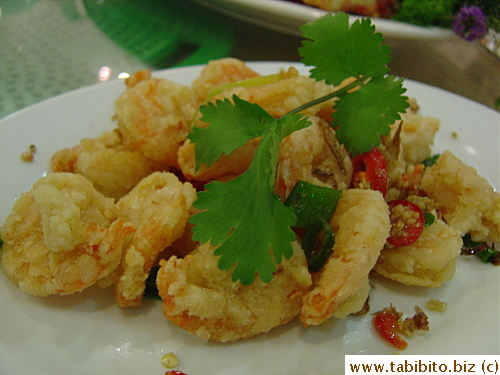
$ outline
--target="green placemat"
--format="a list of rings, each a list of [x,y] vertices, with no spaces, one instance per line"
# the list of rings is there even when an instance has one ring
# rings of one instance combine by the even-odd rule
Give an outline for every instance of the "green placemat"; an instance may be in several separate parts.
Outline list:
[[[84,0],[85,9],[88,15],[103,32],[117,44],[139,58],[142,61],[158,69],[176,66],[203,64],[211,60],[228,56],[233,44],[233,33],[230,21],[225,17],[187,1],[165,0]]]

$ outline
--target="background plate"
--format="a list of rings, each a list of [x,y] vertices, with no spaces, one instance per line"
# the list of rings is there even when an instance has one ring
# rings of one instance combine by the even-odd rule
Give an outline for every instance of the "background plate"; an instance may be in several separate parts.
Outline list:
[[[294,35],[301,36],[299,28],[303,24],[314,20],[326,14],[327,11],[305,5],[282,0],[193,0],[198,3],[227,15],[261,26],[266,27],[282,32]],[[450,30],[434,27],[422,27],[406,23],[386,19],[376,18],[372,18],[372,23],[376,26],[376,30],[382,33],[387,42],[395,40],[441,40],[456,37]],[[352,15],[350,17],[351,23],[360,17]]]

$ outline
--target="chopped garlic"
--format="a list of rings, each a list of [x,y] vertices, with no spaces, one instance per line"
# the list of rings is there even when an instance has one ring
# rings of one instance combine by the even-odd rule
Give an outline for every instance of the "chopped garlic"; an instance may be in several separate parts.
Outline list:
[[[432,299],[427,302],[427,308],[432,311],[442,312],[446,310],[447,308],[447,303],[444,302],[437,299]]]
[[[178,358],[172,353],[168,353],[162,356],[162,363],[165,367],[169,368],[173,368],[177,366],[178,364]]]

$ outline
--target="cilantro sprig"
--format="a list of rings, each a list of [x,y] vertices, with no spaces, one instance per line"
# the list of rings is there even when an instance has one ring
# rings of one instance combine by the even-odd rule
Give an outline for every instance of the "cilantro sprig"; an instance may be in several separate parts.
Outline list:
[[[210,124],[210,128],[194,128],[193,132],[189,135],[189,139],[195,143],[196,155],[196,168],[199,169],[202,163],[208,167],[219,158],[223,154],[228,155],[243,144],[250,139],[258,137],[264,134],[270,130],[276,119],[270,115],[260,106],[243,100],[235,95],[232,102],[228,99],[220,100],[215,103],[209,103],[199,108],[202,115],[201,120]]]
[[[246,172],[230,182],[223,183],[216,181],[205,185],[205,191],[200,192],[194,206],[203,211],[190,218],[193,226],[193,239],[202,243],[210,241],[214,245],[221,245],[215,250],[215,255],[220,255],[219,268],[229,270],[235,265],[232,276],[233,281],[240,280],[243,285],[250,285],[257,273],[264,282],[270,282],[276,269],[276,264],[281,262],[282,257],[289,259],[293,251],[291,244],[295,237],[291,227],[295,222],[295,216],[292,208],[284,206],[274,191],[274,179],[281,140],[290,134],[309,125],[307,120],[298,115],[290,115],[280,119],[273,119],[271,124],[264,133],[258,146],[253,160]],[[247,110],[249,116],[257,114],[260,110],[236,99],[233,106]],[[212,112],[213,115],[223,115],[223,112]],[[222,107],[228,102],[219,102]]]
[[[376,33],[370,19],[363,19],[356,21],[349,28],[349,16],[343,12],[335,15],[329,14],[311,23],[303,25],[301,29],[305,39],[299,49],[303,64],[315,67],[311,70],[311,76],[318,80],[325,80],[328,84],[338,85],[345,79],[351,77],[373,77],[386,74],[389,70],[387,65],[391,60],[390,54],[391,50],[389,46],[383,43],[382,34]]]
[[[390,48],[383,43],[382,35],[376,32],[369,19],[357,20],[350,27],[348,14],[338,13],[327,15],[302,27],[305,39],[299,51],[306,65],[314,66],[310,73],[312,78],[337,86],[349,78],[353,81],[330,94],[312,101],[277,119],[268,114],[262,107],[243,100],[236,96],[200,106],[201,120],[210,125],[204,128],[196,128],[188,137],[195,145],[197,169],[204,164],[208,167],[221,156],[229,154],[249,140],[260,136],[260,141],[252,162],[246,172],[230,182],[213,182],[206,185],[205,191],[199,193],[195,205],[200,211],[189,220],[193,225],[193,239],[203,243],[208,242],[217,247],[214,254],[220,256],[218,265],[220,269],[232,271],[232,279],[246,285],[252,284],[257,274],[265,282],[269,282],[282,259],[291,257],[293,250],[291,243],[296,239],[291,227],[297,222],[292,208],[285,206],[274,192],[276,170],[281,141],[293,132],[309,126],[309,121],[298,113],[305,108],[335,98],[333,125],[340,142],[345,145],[353,156],[369,151],[380,143],[380,136],[389,134],[391,123],[397,120],[408,105],[401,79],[388,75],[387,65],[390,61]]]
[[[390,131],[389,125],[400,119],[400,115],[408,106],[407,97],[403,96],[406,90],[402,85],[403,79],[386,75],[389,70],[387,65],[391,60],[389,46],[383,43],[382,34],[375,32],[375,27],[369,19],[356,20],[349,28],[349,16],[343,12],[335,15],[329,14],[301,28],[306,39],[299,51],[305,64],[313,66],[310,73],[312,78],[324,81],[329,84],[338,85],[348,78],[355,80],[349,87],[356,87],[356,91],[349,93],[333,93],[340,98],[335,105],[336,111],[331,125],[337,128],[337,137],[341,143],[345,145],[353,156],[369,151],[380,143],[380,136],[387,135]]]

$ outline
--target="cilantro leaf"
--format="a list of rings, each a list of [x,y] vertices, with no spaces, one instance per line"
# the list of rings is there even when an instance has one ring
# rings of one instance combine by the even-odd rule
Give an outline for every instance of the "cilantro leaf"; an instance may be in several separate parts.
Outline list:
[[[357,90],[342,97],[335,105],[336,111],[332,126],[337,127],[336,135],[340,142],[348,146],[349,151],[353,156],[369,151],[380,143],[380,135],[384,136],[390,133],[390,125],[401,118],[400,113],[408,107],[407,97],[401,95],[407,90],[402,86],[403,79],[391,76],[373,78]]]
[[[229,154],[249,140],[259,136],[273,123],[275,119],[259,106],[243,100],[236,96],[232,97],[233,102],[229,99],[219,100],[215,103],[209,103],[200,107],[200,111],[202,115],[201,120],[211,125],[205,128],[195,127],[188,137],[195,144],[196,160],[196,168],[198,169],[204,162],[208,167],[214,162],[223,154]]]
[[[234,267],[232,275],[233,281],[240,280],[243,285],[250,285],[257,273],[264,282],[270,282],[276,269],[276,264],[284,257],[289,259],[293,251],[291,244],[295,239],[295,235],[291,228],[296,219],[292,209],[285,206],[274,192],[274,181],[279,148],[282,139],[293,132],[311,124],[299,115],[290,115],[274,121],[273,126],[269,127],[259,144],[252,163],[245,173],[230,182],[222,183],[216,181],[206,185],[206,190],[199,193],[195,205],[201,212],[191,217],[190,221],[193,225],[193,239],[202,243],[210,241],[212,245],[219,245],[214,254],[220,256],[219,269],[228,270]]]
[[[317,80],[325,80],[328,84],[338,85],[345,79],[351,77],[372,77],[382,75],[388,72],[387,64],[391,61],[391,50],[389,46],[384,44],[382,34],[375,32],[375,27],[368,18],[355,21],[349,29],[349,15],[339,12],[334,15],[330,14],[302,26],[303,36],[310,40],[304,40],[299,50],[303,63],[314,67],[311,71],[311,77]]]

